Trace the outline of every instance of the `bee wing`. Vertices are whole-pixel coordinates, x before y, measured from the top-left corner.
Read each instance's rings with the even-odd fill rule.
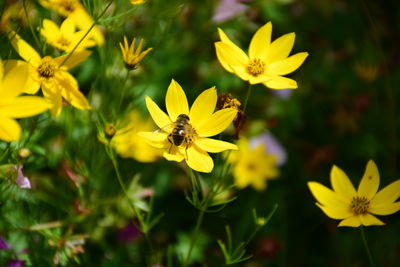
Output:
[[[166,125],[161,128],[159,128],[153,132],[155,132],[157,133],[163,131],[169,133],[170,133],[175,126],[175,122],[173,122],[171,123]]]

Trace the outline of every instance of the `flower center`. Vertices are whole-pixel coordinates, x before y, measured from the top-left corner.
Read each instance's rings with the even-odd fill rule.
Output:
[[[365,197],[353,197],[352,201],[351,202],[351,210],[356,214],[363,214],[367,213],[370,203],[370,201]]]
[[[246,68],[247,73],[253,76],[254,77],[256,77],[263,73],[264,73],[265,69],[265,63],[259,59],[255,58],[256,59],[251,59],[248,64]]]
[[[60,8],[64,10],[62,11],[65,11],[65,13],[69,14],[73,12],[74,11],[76,7],[75,8],[76,4],[76,1],[72,0],[73,1],[69,0],[61,0],[59,3]]]
[[[53,77],[58,67],[58,65],[54,62],[53,58],[47,56],[43,58],[37,70],[41,78],[47,78],[45,79],[51,78]]]
[[[66,48],[69,46],[70,46],[71,42],[71,41],[63,36],[60,36],[57,40],[57,44],[61,46],[59,47]]]

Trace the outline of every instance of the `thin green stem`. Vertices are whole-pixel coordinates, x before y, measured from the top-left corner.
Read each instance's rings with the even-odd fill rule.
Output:
[[[124,80],[122,82],[122,86],[123,84],[120,97],[117,108],[117,112],[119,112],[125,95],[126,89],[126,85],[129,75],[129,71],[130,70],[126,69],[126,74]]]
[[[368,255],[368,257],[371,267],[375,267],[374,261],[373,260],[372,255],[367,242],[364,229],[363,225],[361,225],[360,229],[363,242],[365,248]]]
[[[244,113],[247,107],[248,102],[251,94],[252,89],[252,85],[249,83],[246,96],[243,107],[243,111]]]
[[[183,264],[183,267],[187,267],[189,262],[190,258],[197,236],[199,230],[204,216],[205,210],[204,206],[200,211],[199,215],[198,215],[194,231],[192,235],[191,241],[189,247],[189,249]]]
[[[39,45],[41,44],[37,36],[33,26],[29,17],[26,5],[26,0],[24,0],[22,4],[23,4],[24,13],[26,18],[31,32],[38,46]]]

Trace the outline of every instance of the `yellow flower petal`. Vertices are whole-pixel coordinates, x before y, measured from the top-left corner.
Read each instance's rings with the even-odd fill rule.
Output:
[[[295,39],[295,33],[289,33],[280,37],[271,43],[271,44],[268,49],[268,53],[264,59],[268,64],[274,63],[273,62],[282,60],[288,57],[289,54],[293,47]]]
[[[70,18],[66,18],[62,23],[60,27],[60,31],[64,34],[68,36],[71,36],[75,33],[75,29],[76,30],[74,21]]]
[[[218,32],[222,43],[224,43],[229,46],[230,46],[236,56],[243,59],[247,59],[245,60],[248,61],[248,57],[244,51],[229,39],[225,33],[219,28],[218,27]]]
[[[327,207],[333,207],[337,208],[342,207],[348,207],[350,202],[347,201],[330,189],[316,182],[308,182],[308,186],[311,192],[317,201],[321,204]]]
[[[85,110],[91,109],[91,107],[86,98],[83,94],[79,91],[77,82],[73,76],[67,72],[63,72],[62,76],[61,77],[57,77],[57,81],[62,89],[61,88],[61,93],[65,100],[71,104],[73,106],[79,109],[87,109]]]
[[[187,156],[186,161],[189,167],[196,171],[201,172],[209,173],[213,170],[214,164],[212,159],[208,154],[208,153],[199,148],[195,145],[192,145],[188,147],[187,152]]]
[[[364,175],[359,185],[357,192],[359,196],[364,196],[368,199],[370,200],[377,193],[379,185],[380,179],[379,173],[376,164],[371,159],[367,164]]]
[[[192,106],[191,105],[189,116],[191,124],[196,128],[196,127],[200,127],[202,123],[206,120],[206,118],[210,117],[214,111],[217,101],[217,93],[215,87],[206,90],[201,93],[196,99]]]
[[[307,58],[308,54],[307,52],[301,52],[279,61],[277,61],[269,65],[268,64],[268,68],[267,72],[273,75],[285,75],[291,73],[300,67],[303,63],[306,58]]]
[[[359,215],[359,216],[361,223],[365,226],[378,225],[382,225],[386,224],[384,223],[374,216],[370,214],[366,213],[366,214]]]
[[[371,206],[374,205],[380,205],[383,203],[391,203],[397,200],[400,196],[400,180],[398,180],[394,182],[385,187],[376,194],[371,200]]]
[[[171,146],[171,143],[167,140],[168,134],[166,133],[160,132],[154,131],[156,132],[141,132],[137,133],[137,135],[143,138],[147,143],[153,147],[158,148],[168,148],[168,150]]]
[[[160,132],[138,132],[137,135],[146,139],[152,142],[164,142],[167,138],[168,134]]]
[[[249,81],[251,79],[254,83],[255,77],[251,76],[246,70],[245,66],[239,65],[241,66],[230,66],[233,72],[234,73],[240,78],[245,81]],[[262,79],[263,78],[266,76],[262,75]],[[267,80],[266,78],[264,81]]]
[[[196,145],[203,150],[206,151],[213,153],[218,153],[227,150],[234,149],[232,150],[237,150],[238,148],[236,145],[231,143],[219,140],[217,140],[209,138],[197,138],[195,142]]]
[[[19,139],[21,134],[21,128],[19,124],[14,120],[6,117],[0,117],[0,140],[3,140],[7,142],[15,141]]]
[[[152,118],[156,124],[159,128],[165,130],[164,128],[171,124],[172,123],[168,115],[159,108],[158,106],[150,97],[146,96],[146,106]]]
[[[4,100],[0,100],[0,114],[7,117],[14,118],[20,118],[29,117],[44,112],[50,108],[50,104],[44,99],[40,97],[32,96],[21,96],[10,99]]]
[[[208,137],[216,135],[220,133],[226,129],[231,123],[236,116],[237,112],[237,110],[232,108],[227,108],[218,111],[211,115],[201,126],[201,127],[196,128],[196,130],[197,134],[201,137]]]
[[[71,54],[67,54],[56,58],[54,58],[55,62],[60,66],[62,63],[63,65],[61,66],[67,68],[65,69],[70,69],[74,67],[84,61],[91,55],[91,51],[85,50],[79,50],[81,51],[76,51]],[[63,61],[66,60],[65,62]]]
[[[44,19],[42,23],[42,29],[41,27],[40,33],[47,39],[53,40],[55,36],[58,36],[60,32],[60,31],[57,25],[52,21],[48,19]]]
[[[14,48],[17,52],[23,59],[29,63],[36,65],[41,61],[41,58],[34,48],[33,48],[26,42],[17,34],[15,32],[11,31],[9,34],[9,38]]]
[[[51,88],[55,85],[47,85],[45,82],[42,86],[42,91],[45,98],[50,102],[52,106],[50,110],[52,114],[54,117],[58,117],[60,115],[62,108],[62,97],[60,91],[56,89],[57,90],[55,90]]]
[[[174,80],[172,80],[167,90],[166,99],[166,108],[169,115],[172,121],[176,121],[177,117],[182,114],[190,115],[189,114],[189,109],[187,99],[185,94],[181,86]]]
[[[241,50],[240,54],[231,46],[223,42],[216,42],[215,44],[217,56],[222,66],[227,70],[231,72],[233,72],[232,66],[240,66],[244,67],[248,65],[249,59],[245,53]]]
[[[38,76],[39,76],[35,67],[31,65],[29,67],[29,73],[27,79],[27,81],[23,90],[24,93],[32,94],[36,94],[40,88],[40,82]]]
[[[330,178],[333,190],[338,194],[342,196],[350,202],[353,197],[356,196],[356,191],[349,178],[348,177],[341,169],[334,165],[331,171],[331,173]]]
[[[171,146],[169,150],[168,150],[163,153],[163,157],[170,161],[174,161],[179,162],[183,161],[185,158],[184,154],[182,154],[179,148],[175,146]]]
[[[348,227],[359,227],[361,225],[361,221],[358,215],[354,215],[341,221],[338,226],[339,227],[347,226]]]
[[[323,206],[318,203],[315,204],[329,217],[333,219],[344,219],[352,216],[353,214],[349,208],[350,207],[329,207]]]
[[[29,64],[25,62],[18,60],[8,60],[4,61],[3,70],[3,78],[0,82],[0,94],[1,98],[11,98],[16,96],[20,94],[24,88],[27,80],[29,69]]]
[[[376,204],[372,204],[371,202],[369,209],[367,210],[371,213],[378,215],[389,215],[395,213],[400,210],[400,202],[393,203],[391,202],[387,202],[389,203],[383,203],[378,205]]]
[[[269,22],[263,26],[259,29],[257,31],[254,35],[250,43],[249,50],[249,57],[253,59],[255,58],[264,59],[268,50],[266,48],[270,45],[271,41],[272,26],[271,22]]]
[[[275,77],[271,76],[269,80],[263,83],[266,86],[272,89],[295,89],[297,88],[297,84],[296,81],[289,78],[277,76]]]

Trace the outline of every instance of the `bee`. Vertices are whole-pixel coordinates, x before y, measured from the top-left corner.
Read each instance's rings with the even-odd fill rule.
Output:
[[[184,143],[186,143],[186,149],[187,149],[192,139],[193,134],[195,134],[195,132],[190,123],[190,119],[188,115],[184,114],[180,114],[177,118],[175,122],[168,126],[172,127],[172,130],[167,139],[171,145],[169,149],[169,154],[173,145],[174,145],[178,147]]]

